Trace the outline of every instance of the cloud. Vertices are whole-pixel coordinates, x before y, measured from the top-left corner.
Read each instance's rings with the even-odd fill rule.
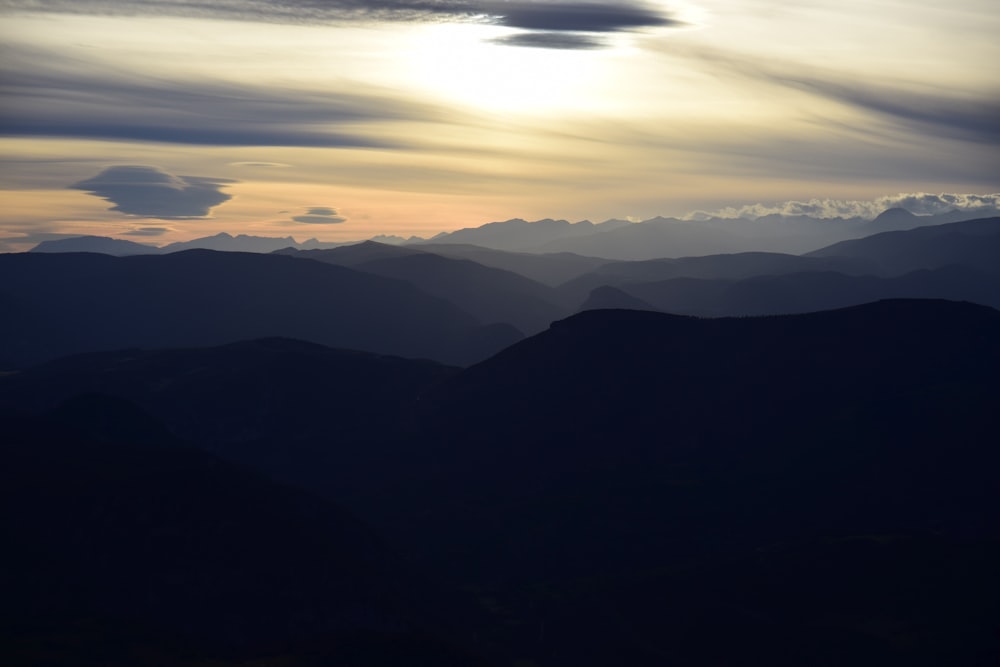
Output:
[[[682,24],[661,7],[645,0],[399,0],[287,0],[278,3],[268,0],[218,0],[208,3],[197,0],[146,0],[141,3],[125,3],[109,0],[49,0],[41,4],[34,0],[6,0],[10,9],[29,12],[51,12],[121,16],[141,15],[187,17],[298,24],[330,24],[348,20],[369,21],[412,22],[418,21],[487,22],[514,28],[548,32],[612,33],[645,28],[678,26]],[[594,48],[600,42],[580,38],[577,42],[565,41],[563,46],[546,48]],[[501,44],[540,46],[517,40],[501,40]]]
[[[346,218],[339,216],[335,209],[328,207],[308,207],[306,215],[294,216],[291,219],[296,222],[308,224],[337,224],[345,222]]]
[[[852,200],[812,199],[806,202],[788,201],[775,204],[750,204],[737,207],[727,207],[711,212],[697,211],[685,216],[686,219],[701,220],[713,217],[755,219],[769,215],[800,216],[810,216],[818,218],[847,218],[856,217],[873,219],[889,208],[902,208],[916,215],[931,215],[945,213],[955,210],[981,212],[989,216],[1000,212],[1000,194],[959,194],[901,193],[881,197],[871,200]]]
[[[532,30],[584,32],[614,32],[646,27],[658,27],[678,25],[679,23],[660,10],[643,3],[633,2],[568,2],[560,0],[536,1],[537,2],[504,0],[500,2],[486,2],[478,4],[478,8],[497,17],[497,22],[506,26]]]
[[[605,47],[605,43],[601,40],[590,35],[574,33],[548,32],[524,32],[493,39],[491,43],[510,46],[553,49],[593,49]]]
[[[270,162],[260,162],[247,161],[243,162],[230,162],[228,166],[258,168],[284,168],[292,166],[284,163]]]
[[[198,218],[207,216],[212,208],[229,200],[233,196],[221,191],[222,187],[238,181],[227,179],[173,175],[153,166],[121,165],[106,168],[95,177],[73,184],[69,188],[83,190],[114,204],[109,210],[145,217],[168,219]]]
[[[377,93],[316,91],[215,81],[195,81],[110,70],[100,63],[67,58],[54,51],[24,47],[9,47],[0,68],[0,96],[6,101],[0,108],[0,126],[4,135],[43,136],[223,146],[266,146],[406,148],[402,141],[378,138],[368,129],[372,124],[395,121],[435,122],[460,120],[436,107]]]
[[[888,80],[879,81],[867,76],[863,82],[856,76],[770,60],[705,49],[682,49],[672,46],[664,50],[684,54],[708,64],[720,72],[799,91],[852,107],[912,132],[991,145],[1000,145],[1000,90],[983,90],[976,93]]]
[[[981,98],[955,94],[951,91],[910,89],[888,85],[875,86],[805,77],[776,77],[775,82],[874,113],[915,130],[981,143],[1000,145],[1000,103],[997,95]]]
[[[122,235],[131,236],[141,236],[145,237],[156,236],[160,236],[172,230],[166,227],[138,227],[126,232],[122,232]]]

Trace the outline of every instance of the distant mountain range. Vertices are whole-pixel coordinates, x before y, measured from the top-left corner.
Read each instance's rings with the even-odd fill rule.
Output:
[[[902,230],[984,217],[983,211],[957,211],[929,216],[916,216],[903,209],[889,209],[873,220],[770,215],[754,219],[711,218],[692,220],[658,217],[636,223],[614,219],[599,223],[547,219],[531,222],[515,219],[439,234],[430,239],[408,238],[380,235],[370,240],[387,245],[430,246],[439,254],[452,256],[462,251],[445,251],[444,246],[469,246],[518,253],[570,253],[587,257],[622,260],[640,260],[755,251],[766,252],[802,253],[844,240],[857,238],[885,231]],[[96,252],[115,255],[167,253],[196,249],[244,252],[271,252],[287,248],[300,250],[327,249],[360,242],[320,242],[313,238],[299,244],[291,237],[275,238],[221,233],[216,235],[158,247],[126,240],[94,236],[76,237],[45,241],[37,245],[31,252]],[[490,265],[481,249],[477,257],[465,257]]]
[[[568,302],[583,303],[594,289],[610,286],[661,311],[703,316],[778,314],[804,312],[855,305],[878,299],[928,297],[965,300],[1000,308],[1000,217],[875,234],[866,238],[841,242],[800,256],[766,253],[750,253],[605,264],[562,285],[558,290]]]
[[[886,298],[944,298],[1000,307],[1000,217],[891,231],[837,243],[802,255],[755,252],[635,261],[615,261],[565,253],[520,253],[459,244],[388,245],[372,241],[328,249],[284,248],[269,254],[195,250],[119,257],[90,253],[25,253],[0,255],[0,304],[17,325],[0,330],[0,366],[16,368],[70,354],[133,347],[151,348],[224,344],[259,337],[285,337],[384,354],[427,358],[459,366],[480,361],[525,336],[544,331],[550,323],[580,310],[611,307],[643,308],[697,316],[784,314],[838,308]]]
[[[192,250],[169,254],[116,257],[96,254],[30,253],[0,255],[0,302],[17,326],[0,329],[0,367],[18,367],[74,353],[134,347],[148,348],[211,345],[269,336],[286,336],[329,345],[405,356],[432,358],[454,363],[467,363],[484,358],[523,336],[510,324],[480,321],[450,302],[432,296],[407,283],[339,266],[278,255]]]
[[[171,243],[161,247],[120,239],[97,236],[81,236],[43,241],[33,248],[31,252],[47,253],[92,252],[120,256],[143,254],[163,254],[195,249],[203,249],[236,252],[268,253],[288,247],[299,249],[313,249],[337,247],[342,243],[320,242],[313,238],[299,244],[291,236],[278,238],[254,236],[242,234],[234,236],[224,232],[213,236],[197,238],[189,241]]]
[[[500,250],[543,253],[567,252],[585,256],[624,260],[636,260],[755,251],[801,253],[843,240],[865,236],[884,231],[909,229],[920,226],[941,224],[982,217],[982,212],[958,211],[931,216],[916,216],[902,209],[889,209],[873,220],[858,218],[823,219],[806,216],[787,216],[771,215],[753,219],[711,218],[692,220],[658,217],[636,223],[618,220],[595,224],[588,221],[570,223],[564,220],[545,220],[532,223],[517,219],[441,234],[426,242],[432,244],[469,244]]]
[[[404,247],[389,246],[372,242],[328,250],[295,251],[290,249],[280,252],[297,257],[350,267],[364,272],[408,282],[428,294],[448,300],[484,323],[506,323],[529,335],[545,329],[553,321],[569,314],[570,310],[561,305],[561,296],[552,288],[511,271],[488,266],[466,259],[445,256]]]

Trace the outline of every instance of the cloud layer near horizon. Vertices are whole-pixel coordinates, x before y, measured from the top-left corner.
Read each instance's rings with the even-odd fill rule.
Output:
[[[806,201],[788,201],[775,204],[756,203],[735,207],[727,207],[713,211],[698,211],[688,214],[684,219],[699,220],[714,217],[755,219],[769,215],[806,216],[825,219],[836,218],[858,218],[873,219],[888,209],[901,208],[915,215],[933,215],[956,211],[982,211],[984,215],[993,215],[1000,212],[1000,194],[902,193],[864,201],[853,200],[813,199]]]

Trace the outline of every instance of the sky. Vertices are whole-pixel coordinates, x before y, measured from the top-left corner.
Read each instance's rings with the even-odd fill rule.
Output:
[[[631,219],[784,209],[815,201],[871,210],[874,202],[918,200],[955,203],[1000,190],[1000,15],[993,0],[865,0],[690,0],[212,0],[0,0],[0,197],[0,250],[20,250],[47,238],[90,233],[159,244],[223,232],[341,241],[385,234],[422,236],[508,218]]]

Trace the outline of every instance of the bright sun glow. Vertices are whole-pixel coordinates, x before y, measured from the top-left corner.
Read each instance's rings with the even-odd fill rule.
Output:
[[[517,33],[510,29],[490,25],[439,24],[418,29],[409,45],[409,69],[412,83],[424,92],[464,105],[487,110],[524,112],[529,114],[563,109],[599,106],[599,91],[607,79],[609,58],[615,49],[586,50],[529,48],[501,45],[492,40]]]

